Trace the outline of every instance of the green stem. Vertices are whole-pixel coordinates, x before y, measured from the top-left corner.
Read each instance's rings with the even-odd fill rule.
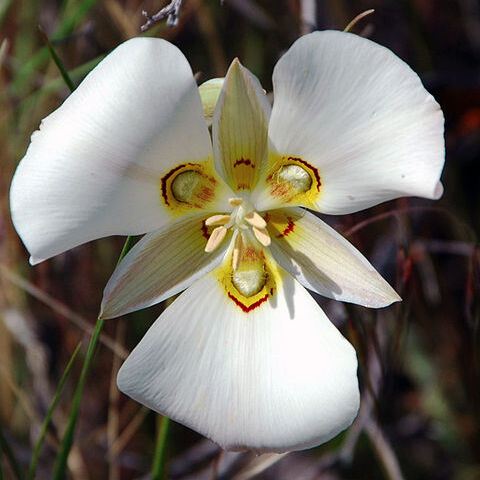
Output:
[[[159,416],[158,424],[158,431],[156,443],[152,468],[152,474],[151,476],[152,480],[162,480],[165,476],[165,463],[166,449],[167,439],[170,421],[168,417]]]
[[[87,374],[91,364],[104,322],[104,319],[97,319],[94,332],[91,339],[84,362],[78,384],[75,393],[73,401],[72,408],[65,433],[61,443],[60,450],[55,464],[53,478],[55,480],[60,480],[65,478],[67,462],[67,459],[73,443],[73,438],[81,400]]]
[[[33,480],[35,477],[36,469],[40,453],[53,412],[55,409],[66,381],[72,368],[75,359],[81,346],[81,343],[79,343],[73,353],[66,367],[58,386],[51,404],[48,410],[42,426],[41,432],[35,446],[28,472],[28,479]]]
[[[7,460],[10,464],[12,470],[17,480],[23,480],[23,474],[21,470],[18,462],[11,448],[3,434],[2,430],[0,428],[0,453],[2,450]]]
[[[53,480],[63,480],[66,475],[67,459],[73,443],[73,438],[79,411],[80,403],[84,388],[86,379],[103,326],[104,320],[98,317],[95,327],[87,352],[82,369],[78,384],[75,393],[67,426],[54,467]],[[119,258],[118,262],[120,262],[128,252],[133,243],[131,237],[127,237],[125,244]]]

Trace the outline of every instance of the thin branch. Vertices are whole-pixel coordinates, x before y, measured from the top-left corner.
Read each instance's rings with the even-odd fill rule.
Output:
[[[89,335],[93,335],[94,329],[90,322],[45,292],[15,273],[3,264],[0,264],[0,274],[3,274],[6,278],[32,296],[72,322]],[[125,348],[117,343],[107,335],[101,333],[100,341],[122,359],[126,359],[128,352]]]
[[[153,25],[161,21],[162,19],[167,18],[167,25],[171,27],[176,26],[178,22],[179,13],[182,6],[183,0],[171,0],[171,2],[163,8],[153,15],[149,15],[146,11],[142,11],[143,16],[146,18],[146,22],[141,26],[141,31],[144,32],[148,29]]]
[[[387,476],[388,480],[404,480],[404,478],[397,458],[390,444],[377,423],[372,421],[365,425],[365,430],[369,439],[373,446],[377,455],[381,462]]]
[[[408,206],[406,207],[396,208],[379,214],[362,221],[356,224],[352,227],[347,230],[342,232],[342,235],[348,237],[369,225],[388,218],[393,217],[398,217],[401,213],[416,212],[433,212],[445,214],[455,221],[455,217],[447,210],[441,207],[419,206]]]

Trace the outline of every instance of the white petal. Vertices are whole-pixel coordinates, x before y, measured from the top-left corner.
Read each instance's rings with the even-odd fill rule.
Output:
[[[101,318],[111,318],[156,304],[180,292],[188,287],[196,280],[202,277],[220,263],[228,246],[228,240],[224,240],[223,244],[212,253],[206,253],[204,249],[211,229],[205,226],[203,215],[197,215],[183,217],[158,231],[145,235],[125,257],[115,270],[105,289],[102,303],[101,312]]]
[[[371,41],[349,33],[334,31],[324,31],[306,35],[299,39],[279,61],[273,71],[274,103],[269,126],[271,148],[286,164],[289,157],[300,159],[318,170],[321,181],[321,188],[312,208],[325,213],[340,214],[352,212],[398,197],[407,195],[437,198],[441,192],[439,181],[444,162],[443,115],[438,104],[424,88],[417,74],[389,50]],[[256,206],[263,209],[280,204],[266,194]]]
[[[198,431],[226,449],[233,450],[249,449],[258,452],[278,452],[308,448],[327,441],[349,426],[357,414],[359,395],[356,375],[357,365],[355,351],[328,319],[305,289],[287,274],[283,273],[279,294],[246,313],[228,298],[214,271],[190,287],[160,316],[120,369],[118,383],[120,389],[146,406]]]
[[[232,63],[225,78],[214,112],[212,136],[214,144],[216,169],[234,191],[250,190],[255,187],[266,160],[268,140],[268,124],[271,108],[264,92],[257,78],[252,74],[235,59]]]
[[[375,308],[384,307],[402,299],[380,275],[362,254],[344,238],[319,218],[304,210],[297,208],[290,208],[268,212],[268,229],[272,239],[271,251],[275,259],[304,286],[322,295],[335,299]]]
[[[119,46],[92,71],[60,108],[44,119],[17,170],[12,184],[10,196],[13,221],[35,263],[89,240],[113,234],[139,234],[159,228],[172,217],[162,200],[161,183],[163,175],[181,162],[210,162],[213,168],[212,148],[197,88],[187,61],[176,47],[160,39],[135,38]]]

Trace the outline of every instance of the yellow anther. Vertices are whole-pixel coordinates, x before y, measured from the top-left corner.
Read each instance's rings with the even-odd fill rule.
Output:
[[[239,232],[235,239],[235,241],[232,258],[232,265],[233,271],[236,271],[238,267],[241,258],[243,243],[242,238],[240,233]]]
[[[232,197],[234,198],[229,198],[228,202],[232,208],[236,207],[242,204],[243,202],[243,198],[237,197]]]
[[[225,237],[228,229],[223,226],[219,226],[213,230],[209,238],[205,247],[204,251],[208,253],[213,252],[221,243]]]
[[[223,225],[227,224],[230,220],[230,215],[226,215],[218,214],[219,215],[214,215],[210,217],[205,220],[205,225],[208,226],[212,226]]]
[[[260,229],[265,229],[267,225],[265,221],[257,212],[253,211],[244,216],[245,221],[249,223],[251,226],[256,227]]]
[[[255,236],[258,241],[264,246],[269,246],[271,243],[271,239],[267,229],[263,228],[258,228],[254,226],[253,225],[252,229]]]

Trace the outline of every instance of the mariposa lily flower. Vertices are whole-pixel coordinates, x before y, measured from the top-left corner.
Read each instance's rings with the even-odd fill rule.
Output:
[[[188,62],[176,47],[159,39],[136,38],[121,45],[94,69],[63,105],[42,122],[17,170],[11,188],[12,219],[35,264],[82,243],[107,235],[147,233],[118,265],[105,290],[101,313],[106,319],[149,306],[186,290],[163,312],[125,362],[117,376],[120,389],[138,401],[204,434],[226,449],[251,449],[258,452],[303,449],[325,442],[350,425],[359,407],[356,351],[328,319],[304,287],[331,298],[378,309],[399,300],[398,295],[354,247],[308,209],[327,214],[347,214],[401,196],[412,195],[436,199],[443,193],[439,179],[444,161],[443,116],[437,103],[422,85],[417,75],[388,49],[349,33],[325,30],[301,37],[278,62],[273,75],[274,102],[271,106],[257,79],[235,59],[224,78],[206,86],[204,108]],[[204,116],[211,115],[211,136]]]

